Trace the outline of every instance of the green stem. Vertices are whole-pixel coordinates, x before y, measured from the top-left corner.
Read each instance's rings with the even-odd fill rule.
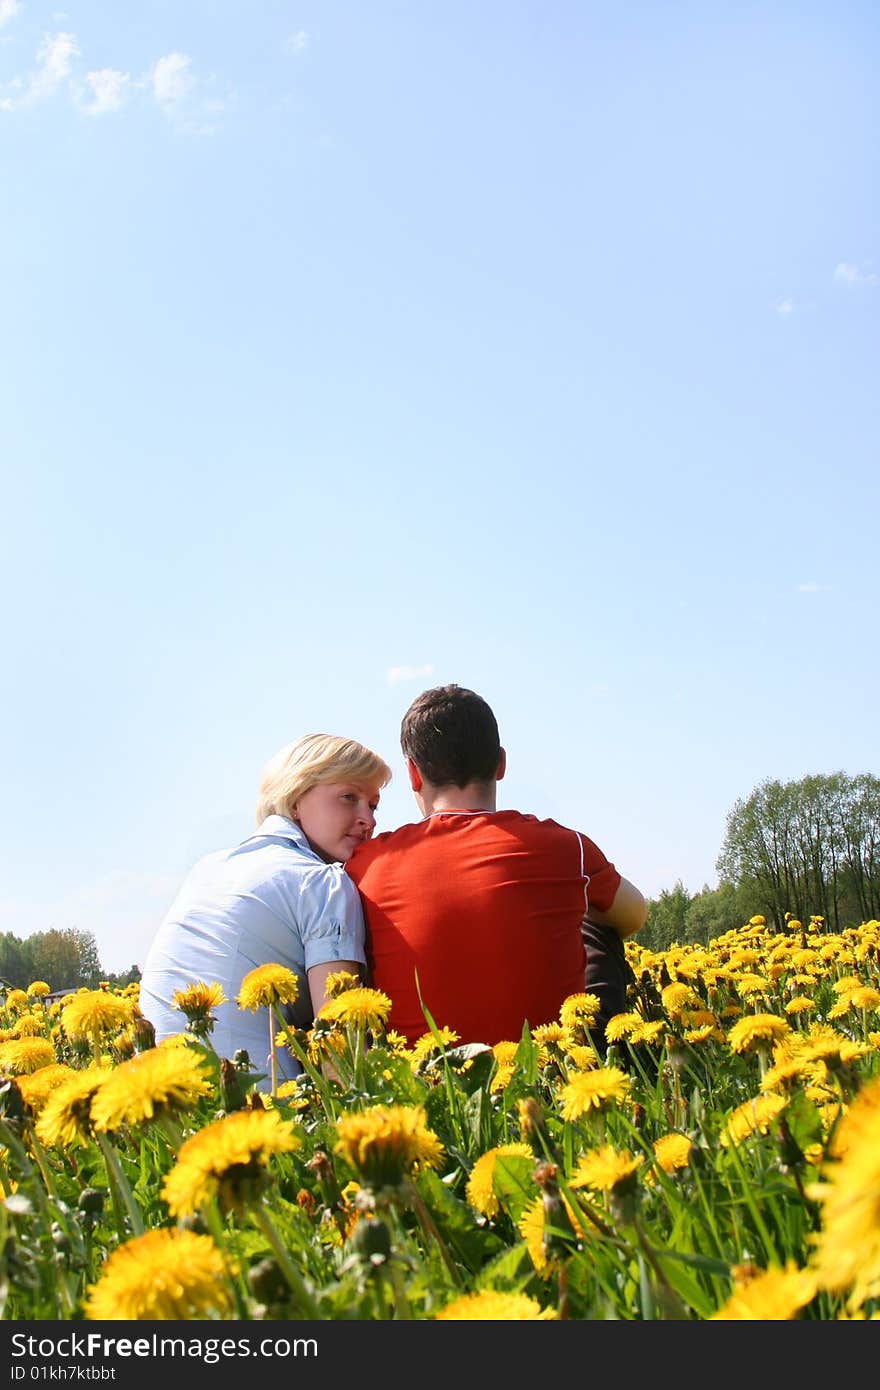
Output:
[[[395,1313],[397,1320],[412,1320],[412,1315],[403,1282],[402,1272],[393,1259],[390,1263],[389,1276],[393,1292]]]
[[[275,1021],[274,1010],[271,1006],[267,1011],[268,1016],[270,1071],[271,1095],[274,1097],[277,1091],[277,1062],[275,1038]]]
[[[408,1182],[403,1189],[427,1240],[435,1243],[453,1280],[457,1287],[462,1288],[462,1277],[431,1214],[414,1183]]]
[[[337,1115],[330,1088],[326,1078],[315,1068],[291,1031],[287,1029],[287,1045],[313,1083],[325,1109],[328,1119],[335,1123]],[[287,1025],[282,1021],[282,1025],[286,1029]]]
[[[128,1218],[131,1228],[131,1232],[135,1237],[144,1234],[145,1229],[141,1212],[134,1200],[130,1185],[125,1175],[116,1151],[103,1133],[95,1131],[95,1139],[104,1159],[111,1191],[119,1200]],[[125,1239],[124,1229],[120,1229],[120,1238]]]
[[[292,1262],[271,1221],[260,1205],[252,1207],[250,1213],[253,1220],[270,1244],[280,1267],[305,1316],[311,1320],[320,1320],[319,1311],[300,1274]]]

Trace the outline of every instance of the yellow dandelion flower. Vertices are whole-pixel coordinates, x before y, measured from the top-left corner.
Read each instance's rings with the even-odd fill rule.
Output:
[[[614,1042],[629,1038],[644,1025],[644,1019],[637,1011],[615,1014],[608,1022],[606,1026],[606,1041]]]
[[[570,1037],[565,1044],[564,1051],[567,1058],[578,1071],[587,1071],[595,1069],[601,1066],[602,1062],[593,1046],[572,1041]]]
[[[752,948],[745,948],[731,952],[729,962],[729,968],[731,971],[740,970],[746,967],[757,964],[761,958],[760,952]]]
[[[54,1088],[43,1106],[35,1128],[37,1138],[50,1147],[56,1144],[67,1146],[86,1143],[92,1135],[91,1107],[95,1097],[110,1074],[110,1070],[102,1066],[92,1066],[81,1071],[73,1071],[71,1076]]]
[[[643,1162],[640,1157],[634,1157],[627,1150],[617,1151],[610,1145],[603,1145],[582,1155],[571,1177],[572,1188],[585,1187],[595,1191],[610,1192],[624,1187],[631,1182]]]
[[[654,1142],[653,1147],[657,1163],[667,1175],[688,1166],[692,1147],[691,1141],[687,1136],[673,1132],[660,1137]]]
[[[849,997],[851,1005],[856,1008],[869,1011],[876,1011],[880,1005],[880,991],[870,986],[863,985],[852,991]]]
[[[28,1013],[22,1015],[16,1022],[12,1031],[16,1038],[41,1036],[46,1028],[46,1021],[33,1013]]]
[[[112,1071],[92,1104],[92,1121],[96,1129],[112,1133],[127,1125],[138,1125],[165,1115],[189,1111],[201,1097],[210,1094],[213,1088],[207,1072],[207,1058],[190,1048],[165,1049],[152,1048],[121,1063]]]
[[[580,1026],[589,1028],[594,1024],[599,1015],[601,1008],[601,1002],[595,994],[589,993],[576,993],[566,998],[561,1005],[559,1013],[559,1020],[564,1029],[571,1030]]]
[[[773,1122],[788,1103],[786,1096],[762,1094],[743,1103],[732,1112],[720,1137],[721,1144],[725,1146],[737,1143],[756,1133],[767,1135]]]
[[[363,1184],[373,1188],[399,1186],[410,1173],[421,1167],[437,1168],[443,1157],[443,1147],[438,1137],[427,1127],[425,1111],[421,1106],[393,1106],[377,1105],[363,1111],[344,1114],[336,1120],[337,1142],[334,1148],[354,1170]]]
[[[717,1026],[718,1020],[716,1016],[712,1011],[701,1008],[691,1010],[686,1010],[682,1011],[682,1017],[687,1026],[694,1029],[708,1025],[713,1028]]]
[[[613,1067],[600,1067],[588,1072],[580,1073],[570,1077],[569,1082],[560,1091],[561,1109],[565,1120],[576,1120],[590,1111],[600,1112],[619,1101],[625,1100],[629,1093],[631,1079],[623,1070]]]
[[[216,980],[208,983],[199,980],[172,993],[171,1005],[186,1015],[190,1023],[201,1023],[206,1021],[214,1009],[228,1001],[221,985]]]
[[[752,926],[764,926],[766,922],[765,916],[759,914],[751,917],[748,924]]]
[[[643,1021],[631,1031],[630,1039],[634,1044],[643,1043],[658,1046],[664,1041],[666,1030],[666,1022],[662,1020]]]
[[[508,1086],[512,1079],[515,1071],[514,1063],[505,1063],[503,1064],[498,1064],[490,1082],[490,1093],[497,1093],[502,1091]]]
[[[29,1001],[27,993],[23,990],[19,989],[12,989],[6,994],[5,1001],[5,1006],[14,1012],[20,1011],[24,1008],[28,1007]]]
[[[28,987],[26,992],[28,997],[32,998],[36,997],[43,998],[51,992],[49,984],[40,980],[31,983]]]
[[[278,1110],[244,1109],[229,1114],[207,1125],[186,1140],[180,1149],[177,1162],[165,1178],[162,1194],[173,1217],[192,1215],[216,1196],[222,1212],[241,1212],[249,1202],[261,1196],[269,1180],[267,1169],[271,1157],[298,1149],[302,1141],[295,1132],[293,1123],[284,1119]]]
[[[880,1125],[880,1078],[864,1085],[841,1119],[832,1144],[832,1158],[821,1168],[820,1181],[808,1187],[808,1195],[822,1205],[822,1229],[814,1238],[817,1250],[812,1264],[823,1288],[836,1292],[849,1291],[848,1305],[851,1310],[880,1295]]]
[[[490,1290],[483,1290],[464,1295],[454,1300],[435,1315],[435,1320],[548,1320],[558,1318],[557,1312],[551,1308],[543,1309],[539,1303],[528,1295]]]
[[[693,1044],[701,1043],[709,1040],[724,1041],[724,1035],[722,1031],[712,1024],[705,1023],[699,1026],[686,1029],[684,1033],[684,1041]]]
[[[77,1075],[74,1069],[66,1065],[53,1062],[28,1075],[17,1078],[16,1085],[28,1112],[34,1118],[40,1114],[50,1095],[61,1083]]]
[[[548,1258],[545,1246],[545,1233],[547,1226],[546,1212],[543,1197],[539,1194],[523,1211],[517,1223],[517,1228],[525,1243],[529,1256],[536,1271],[544,1277],[552,1272],[552,1263]],[[584,1216],[576,1210],[563,1195],[562,1204],[574,1230],[581,1239],[585,1234]]]
[[[534,1159],[530,1145],[519,1142],[513,1142],[495,1147],[487,1151],[476,1160],[467,1183],[465,1195],[468,1202],[473,1208],[486,1217],[493,1217],[497,1214],[499,1207],[498,1199],[494,1191],[494,1176],[496,1160],[500,1157],[518,1157],[524,1160],[521,1179],[525,1180],[534,1166]]]
[[[65,1032],[71,1040],[84,1039],[99,1043],[116,1032],[130,1025],[134,1019],[131,1001],[102,990],[80,990],[64,1000],[61,1012],[61,1022]]]
[[[661,1002],[664,1009],[667,1013],[674,1013],[688,1006],[698,1007],[700,1002],[698,996],[692,987],[680,981],[674,981],[661,990]]]
[[[359,987],[361,982],[359,977],[351,972],[343,970],[329,973],[325,978],[324,985],[325,992],[328,998],[333,998],[345,991]]]
[[[318,1018],[332,1023],[349,1024],[374,1031],[378,1030],[387,1019],[391,1009],[391,999],[381,991],[370,988],[353,986],[346,988],[326,1002],[318,1014]],[[344,976],[348,972],[336,972]]]
[[[243,1010],[256,1012],[262,1007],[271,1007],[277,1003],[292,1003],[297,999],[298,985],[296,975],[289,969],[276,963],[268,963],[256,967],[244,976],[236,1000],[237,1005]]]
[[[778,1015],[768,1013],[746,1014],[732,1025],[729,1031],[728,1040],[731,1050],[737,1053],[743,1053],[769,1047],[788,1036],[791,1030],[789,1024]]]
[[[796,995],[784,1005],[784,1010],[786,1014],[793,1015],[815,1011],[816,1007],[815,1001],[804,995]]]
[[[763,995],[768,993],[770,988],[770,982],[765,978],[754,973],[746,973],[735,977],[733,982],[738,993],[743,997],[759,994]]]
[[[778,1059],[764,1074],[761,1084],[764,1091],[789,1088],[809,1077],[815,1077],[818,1064],[805,1061],[799,1057],[779,1054]]]
[[[711,1320],[793,1320],[815,1296],[818,1288],[815,1272],[807,1268],[800,1268],[792,1261],[788,1261],[783,1268],[773,1268],[756,1273],[739,1284],[723,1307],[711,1316]]]
[[[223,1257],[210,1237],[185,1230],[154,1229],[124,1244],[111,1253],[98,1280],[88,1291],[83,1305],[86,1320],[165,1320],[224,1319],[234,1316],[234,1304]]]
[[[560,1046],[565,1037],[565,1030],[559,1022],[536,1026],[531,1032],[533,1040],[541,1047]]]
[[[432,1034],[428,1032],[419,1037],[413,1045],[411,1052],[413,1064],[417,1065],[431,1057],[438,1052],[438,1046]],[[460,1041],[460,1035],[453,1030],[445,1026],[438,1029],[441,1045],[444,1049],[453,1046]]]
[[[307,1109],[310,1103],[308,1094],[303,1091],[296,1078],[280,1083],[274,1094],[274,1099],[284,1101],[290,1109],[297,1111]]]
[[[55,1051],[51,1042],[42,1038],[26,1037],[3,1042],[0,1046],[0,1071],[16,1076],[30,1074],[57,1061]]]
[[[384,1038],[385,1046],[391,1050],[395,1055],[405,1057],[409,1055],[409,1050],[405,1036],[394,1030],[387,1031]]]

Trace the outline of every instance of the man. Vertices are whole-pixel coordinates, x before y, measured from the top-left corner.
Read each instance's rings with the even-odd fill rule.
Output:
[[[428,1029],[420,998],[438,1027],[452,1028],[462,1042],[493,1043],[520,1038],[524,1021],[533,1027],[555,1021],[564,998],[583,991],[591,978],[606,990],[604,1017],[625,1007],[625,964],[622,940],[640,930],[647,912],[644,898],[586,835],[551,821],[496,807],[496,787],[506,771],[506,758],[493,711],[479,695],[455,684],[427,690],[412,703],[401,724],[401,747],[422,821],[376,836],[356,849],[345,867],[360,889],[366,920],[371,984],[393,1000],[387,1027],[404,1035],[410,1045]],[[591,936],[586,954],[582,926]]]

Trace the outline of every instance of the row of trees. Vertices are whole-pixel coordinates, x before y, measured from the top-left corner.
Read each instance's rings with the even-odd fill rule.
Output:
[[[838,931],[842,926],[880,918],[880,779],[866,773],[853,776],[838,772],[786,782],[766,779],[747,798],[737,801],[728,816],[724,842],[716,863],[720,886],[690,895],[680,882],[649,903],[648,919],[639,939],[652,950],[665,950],[674,942],[701,942],[738,927],[759,913],[781,930],[788,916],[806,922],[813,916],[821,916],[829,930]]]
[[[106,974],[101,968],[96,940],[91,932],[71,928],[63,930],[54,929],[21,939],[10,932],[0,934],[0,985],[24,989],[37,980],[46,982],[53,991],[84,986],[95,989],[103,980],[112,985],[122,986],[141,977],[139,968],[133,964],[125,974]]]

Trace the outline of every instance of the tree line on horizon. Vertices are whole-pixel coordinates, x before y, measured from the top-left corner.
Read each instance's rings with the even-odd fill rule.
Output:
[[[870,774],[849,775],[837,772],[787,782],[765,779],[744,799],[738,800],[727,817],[725,838],[716,863],[719,885],[690,895],[681,881],[648,902],[648,916],[637,940],[648,949],[662,952],[674,944],[703,943],[743,925],[759,914],[781,931],[792,918],[806,923],[819,916],[829,932],[880,917],[880,779]],[[93,933],[71,928],[37,933],[21,940],[9,932],[0,935],[0,986],[23,988],[40,979],[54,991],[107,984],[116,988],[141,979],[141,970],[135,963],[124,973],[109,974],[102,969]]]
[[[880,918],[880,780],[867,772],[853,776],[837,772],[784,782],[765,778],[748,797],[737,801],[727,817],[725,838],[716,862],[719,885],[690,895],[681,881],[649,902],[647,921],[637,940],[651,950],[665,950],[673,944],[703,943],[746,924],[752,916],[761,915],[779,931],[792,919],[806,924],[819,917],[828,931]]]
[[[97,943],[92,932],[75,928],[37,932],[22,940],[10,932],[0,934],[0,987],[26,989],[36,981],[44,981],[53,992],[83,987],[96,988],[102,983],[118,989],[141,977],[139,968],[135,963],[124,973],[107,973],[102,970]]]

